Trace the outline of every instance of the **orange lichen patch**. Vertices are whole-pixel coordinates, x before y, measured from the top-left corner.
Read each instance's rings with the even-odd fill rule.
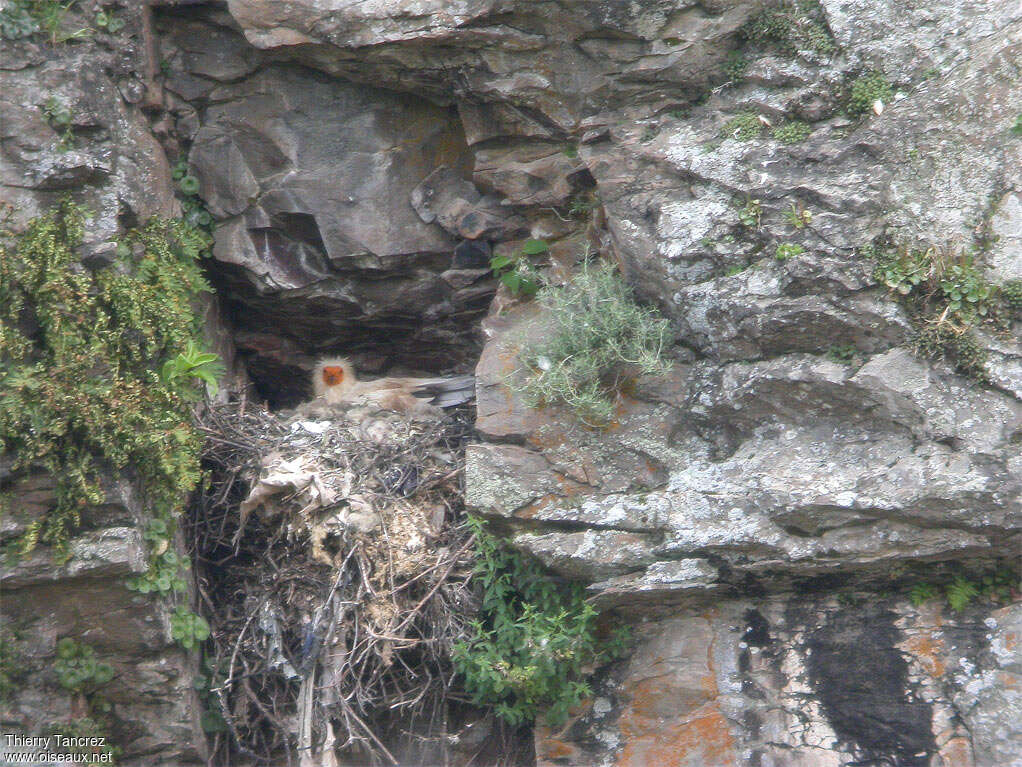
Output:
[[[944,641],[927,630],[919,633],[910,635],[899,645],[901,649],[913,655],[930,677],[937,678],[942,677],[947,669],[944,660],[946,649]]]
[[[578,761],[572,757],[577,757],[579,753],[578,747],[559,738],[549,736],[537,731],[535,735],[537,766],[546,762],[555,762],[559,760],[567,760],[571,763]]]
[[[1007,631],[1002,634],[1002,642],[1005,651],[1010,654],[1017,655],[1020,648],[1020,634],[1016,631]]]
[[[559,426],[555,423],[547,423],[535,432],[530,434],[527,441],[531,446],[541,450],[548,450],[564,446],[569,443],[567,431]]]
[[[708,705],[699,709],[694,716],[686,721],[660,722],[647,722],[641,732],[633,732],[622,723],[622,735],[626,742],[616,762],[617,767],[733,767],[738,764],[734,741],[726,720],[715,705]]]
[[[940,748],[938,754],[942,761],[937,763],[944,767],[973,767],[974,763],[972,749],[967,738],[963,737],[956,737],[951,739]]]
[[[627,727],[634,727],[640,733],[646,722],[658,722],[671,718],[677,718],[701,707],[715,698],[717,691],[716,683],[711,674],[703,675],[696,679],[680,684],[676,676],[669,673],[663,675],[647,677],[629,686],[625,692],[629,700],[626,712],[622,714],[621,728],[623,733]]]
[[[514,517],[522,519],[531,519],[540,513],[552,507],[556,506],[560,499],[559,495],[547,494],[540,498],[518,509],[514,513]]]

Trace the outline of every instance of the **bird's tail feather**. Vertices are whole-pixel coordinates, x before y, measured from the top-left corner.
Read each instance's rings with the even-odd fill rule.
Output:
[[[427,399],[434,405],[443,408],[456,406],[473,400],[475,396],[475,375],[463,375],[440,379],[433,379],[417,387],[415,392],[415,396]]]

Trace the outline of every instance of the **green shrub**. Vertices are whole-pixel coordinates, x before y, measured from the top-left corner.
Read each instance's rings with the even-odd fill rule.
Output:
[[[749,141],[758,138],[765,126],[756,112],[746,111],[727,121],[721,129],[720,134],[722,138],[732,138],[739,141]]]
[[[636,303],[629,288],[609,264],[593,265],[585,263],[573,280],[563,286],[544,286],[537,296],[550,327],[544,338],[524,345],[520,357],[528,374],[522,391],[533,406],[558,401],[572,407],[584,422],[593,426],[606,425],[613,409],[610,397],[623,376],[630,372],[648,374],[665,372],[669,366],[662,356],[671,339],[668,322],[653,310],[641,307]]]
[[[776,140],[786,144],[793,144],[798,143],[806,139],[812,131],[811,126],[803,121],[793,120],[783,122],[772,130],[772,137]]]
[[[1016,119],[1013,125],[1010,130],[1013,135],[1018,136],[1022,136],[1022,113]]]
[[[481,592],[481,617],[473,623],[473,636],[455,646],[453,656],[455,668],[465,678],[465,686],[477,705],[493,705],[496,715],[514,726],[542,716],[550,726],[559,726],[591,690],[585,679],[585,669],[607,661],[624,650],[627,634],[620,630],[605,642],[597,640],[594,608],[586,602],[580,584],[557,584],[543,573],[540,567],[486,531],[483,521],[469,518],[476,537],[476,582]]]
[[[22,539],[22,550],[28,552],[40,541],[53,545],[59,557],[65,555],[70,532],[79,524],[82,508],[104,501],[98,478],[111,470],[132,469],[141,478],[148,507],[155,516],[169,519],[198,480],[200,437],[192,425],[188,400],[194,391],[191,377],[164,381],[156,371],[163,359],[172,359],[199,338],[200,325],[191,305],[196,296],[209,288],[196,261],[209,236],[178,221],[154,220],[123,238],[115,265],[90,271],[82,268],[74,251],[83,240],[85,213],[67,201],[54,211],[32,221],[21,235],[8,235],[0,248],[0,435],[5,453],[13,458],[13,471],[38,467],[58,478],[55,507],[41,518],[32,521]]]
[[[882,73],[874,71],[860,77],[855,80],[852,85],[846,110],[850,117],[858,117],[872,110],[874,102],[879,100],[885,104],[889,102],[892,96],[891,86],[887,79]]]

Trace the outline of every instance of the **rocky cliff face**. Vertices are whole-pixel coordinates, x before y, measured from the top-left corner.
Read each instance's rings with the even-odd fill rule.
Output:
[[[70,543],[68,562],[55,561],[45,546],[24,558],[16,554],[18,538],[55,503],[56,479],[36,471],[11,473],[11,455],[0,455],[0,524],[3,645],[0,664],[6,687],[0,707],[4,734],[0,754],[17,749],[5,735],[69,733],[67,722],[83,717],[82,700],[59,684],[55,666],[58,640],[71,639],[94,650],[97,661],[111,665],[112,679],[103,689],[109,723],[103,734],[123,747],[124,764],[197,764],[205,750],[194,687],[195,662],[171,640],[170,606],[126,588],[127,579],[147,572],[149,551],[142,535],[152,516],[134,474],[107,472],[103,479],[104,504],[81,510],[81,524]],[[84,205],[91,214],[79,255],[85,268],[111,263],[116,245],[111,239],[150,217],[179,215],[166,154],[146,112],[146,63],[142,16],[135,11],[119,14],[128,24],[117,36],[100,30],[58,45],[48,33],[24,37],[0,38],[0,197],[6,227],[15,230],[68,195]],[[78,6],[65,15],[53,38],[89,27],[96,10]],[[57,108],[66,110],[67,121],[52,118]]]
[[[745,0],[362,2],[231,0],[224,6],[169,8],[156,19],[159,47],[163,146],[186,153],[217,226],[213,271],[237,330],[232,337],[262,395],[282,404],[304,397],[304,372],[318,351],[352,350],[364,369],[462,370],[479,356],[478,444],[469,450],[468,502],[556,572],[585,581],[596,603],[634,623],[635,653],[605,674],[597,697],[561,732],[537,732],[537,758],[546,765],[1019,765],[1019,608],[977,601],[961,612],[904,598],[912,584],[983,575],[1018,557],[1021,473],[1022,359],[1018,328],[974,331],[986,358],[984,383],[916,349],[919,320],[877,280],[865,248],[881,240],[976,255],[980,270],[991,283],[1022,279],[1022,139],[1015,134],[1022,94],[1022,10],[999,0],[876,3],[854,0],[767,4]],[[588,245],[615,259],[638,292],[671,319],[678,340],[670,375],[642,380],[618,402],[613,426],[594,432],[561,408],[526,408],[512,385],[522,327],[538,333],[535,308],[498,293],[487,264],[491,253],[516,253],[526,237],[545,238],[560,269]],[[140,215],[169,195],[166,164],[144,125],[123,119],[109,135],[119,154],[49,153],[31,142],[47,129],[40,111],[4,125],[4,154],[25,210],[66,185],[94,184],[100,207],[115,212],[114,196]],[[128,74],[88,78],[94,60],[86,56],[78,77],[103,86],[75,112],[105,124],[134,98]],[[5,75],[15,88],[36,88],[21,103],[42,103],[43,75],[67,82],[64,69],[21,47]]]

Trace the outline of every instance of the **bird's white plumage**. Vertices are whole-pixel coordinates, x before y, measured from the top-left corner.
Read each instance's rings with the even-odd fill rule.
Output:
[[[317,398],[328,404],[369,404],[383,409],[409,413],[437,412],[437,406],[447,407],[469,401],[474,395],[474,376],[464,376],[437,378],[390,377],[369,381],[359,381],[349,360],[342,357],[321,358],[313,372],[313,388]]]

